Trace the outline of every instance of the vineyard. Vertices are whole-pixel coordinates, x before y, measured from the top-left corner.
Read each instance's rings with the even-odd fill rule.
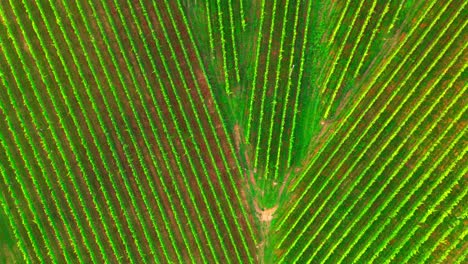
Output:
[[[468,133],[467,44],[468,2],[459,0],[320,1],[304,0],[79,0],[73,1],[5,0],[0,5],[0,263],[428,263],[465,263],[468,259]]]

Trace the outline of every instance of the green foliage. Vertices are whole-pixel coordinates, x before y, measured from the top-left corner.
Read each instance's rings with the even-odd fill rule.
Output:
[[[466,258],[467,151],[466,132],[467,95],[466,82],[466,1],[419,1],[205,0],[159,0],[50,1],[11,0],[0,2],[0,202],[0,263],[462,263]]]

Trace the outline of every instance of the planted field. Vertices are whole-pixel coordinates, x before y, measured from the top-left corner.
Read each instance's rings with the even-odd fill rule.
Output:
[[[468,92],[466,84],[467,1],[353,1],[151,0],[55,1],[5,0],[0,5],[0,263],[465,263],[467,258],[467,120]]]

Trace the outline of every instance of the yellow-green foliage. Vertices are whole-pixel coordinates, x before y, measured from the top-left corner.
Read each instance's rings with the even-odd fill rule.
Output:
[[[446,0],[416,1],[208,0],[90,0],[60,1],[4,0],[0,6],[0,263],[466,263],[467,146],[466,31],[467,1]]]

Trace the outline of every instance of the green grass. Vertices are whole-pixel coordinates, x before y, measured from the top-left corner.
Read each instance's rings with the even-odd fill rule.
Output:
[[[467,171],[466,4],[462,1],[383,1],[209,0],[160,0],[48,1],[10,0],[0,3],[0,204],[0,263],[464,263],[466,259],[466,175]]]

